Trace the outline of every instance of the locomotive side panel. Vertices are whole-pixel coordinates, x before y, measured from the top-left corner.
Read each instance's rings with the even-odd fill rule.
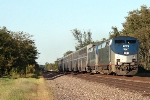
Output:
[[[111,49],[110,52],[110,56],[111,60],[110,63],[112,72],[115,73],[116,71],[116,66],[115,68],[116,63],[116,59],[113,58],[115,58],[115,54]]]
[[[99,58],[99,65],[103,67],[103,69],[108,69],[105,67],[109,65],[109,55],[110,57],[109,52],[109,47],[108,46],[100,49],[99,50],[99,56],[98,54]]]

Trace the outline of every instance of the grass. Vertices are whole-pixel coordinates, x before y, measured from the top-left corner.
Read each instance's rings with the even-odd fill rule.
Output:
[[[44,78],[34,79],[36,78],[22,78],[14,79],[4,78],[0,78],[0,100],[51,100],[53,99],[52,94],[52,93],[47,87],[45,83],[45,82]]]

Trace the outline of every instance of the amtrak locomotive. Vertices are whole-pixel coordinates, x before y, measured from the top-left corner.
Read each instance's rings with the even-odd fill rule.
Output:
[[[132,37],[126,36],[121,36],[114,38],[103,43],[97,45],[91,44],[79,50],[72,53],[67,56],[60,59],[59,62],[58,67],[59,71],[65,71],[84,72],[99,73],[103,74],[107,74],[126,75],[134,75],[137,73],[138,69],[138,53],[139,43],[137,39]]]

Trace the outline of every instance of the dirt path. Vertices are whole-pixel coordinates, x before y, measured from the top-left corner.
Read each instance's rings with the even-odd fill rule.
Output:
[[[48,89],[50,88],[46,88],[48,87],[46,86],[44,78],[40,78],[38,81],[39,84],[37,90],[37,96],[38,94],[37,100],[53,100],[52,92]]]

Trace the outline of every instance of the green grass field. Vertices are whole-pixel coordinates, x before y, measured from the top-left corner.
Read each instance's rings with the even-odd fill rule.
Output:
[[[42,78],[37,79],[33,78],[22,78],[14,79],[4,78],[0,78],[0,100],[51,100],[53,99],[51,91],[48,89],[45,83],[45,80]]]

